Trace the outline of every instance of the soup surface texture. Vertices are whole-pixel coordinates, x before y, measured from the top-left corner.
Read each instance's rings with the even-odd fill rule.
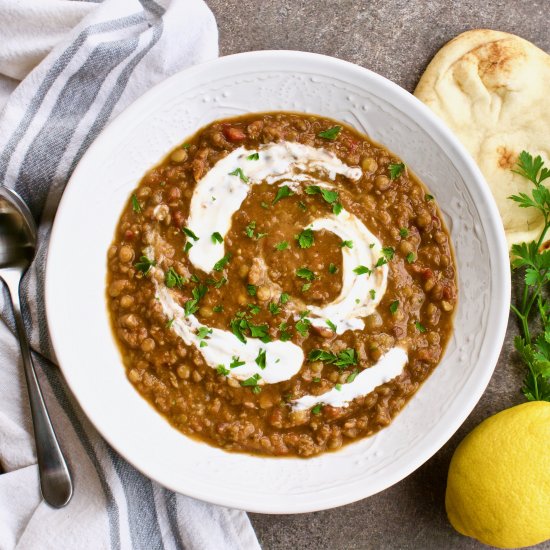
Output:
[[[107,302],[112,324],[129,380],[140,394],[181,432],[227,450],[278,456],[311,457],[373,434],[390,423],[439,362],[450,335],[457,298],[456,271],[449,235],[433,197],[395,155],[348,126],[319,116],[284,112],[253,114],[214,122],[196,133],[146,174],[124,208],[108,256]]]

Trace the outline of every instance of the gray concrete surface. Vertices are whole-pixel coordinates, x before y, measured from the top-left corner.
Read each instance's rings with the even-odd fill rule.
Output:
[[[489,28],[516,33],[550,53],[550,32],[548,28],[550,0],[466,0],[462,1],[382,0],[363,1],[357,0],[206,0],[216,15],[220,31],[220,55],[260,49],[292,49],[322,53],[357,63],[390,79],[411,91],[429,61],[442,45],[461,32],[475,28]],[[382,549],[472,549],[485,547],[475,541],[461,536],[450,527],[444,511],[444,498],[447,470],[453,451],[464,436],[483,419],[494,413],[523,401],[520,391],[522,369],[513,352],[513,337],[518,333],[515,322],[510,320],[507,338],[494,374],[487,390],[473,412],[457,433],[435,456],[406,479],[380,494],[344,507],[310,514],[274,516],[249,514],[263,548],[267,550]],[[536,549],[550,549],[549,541]]]

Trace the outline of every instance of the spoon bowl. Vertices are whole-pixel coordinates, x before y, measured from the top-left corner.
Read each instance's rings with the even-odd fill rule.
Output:
[[[21,313],[19,290],[20,281],[34,258],[37,242],[37,232],[34,220],[28,207],[17,193],[1,185],[0,190],[0,277],[5,283],[9,291],[20,344],[33,424],[42,495],[47,503],[56,508],[64,506],[71,500],[73,489],[71,477],[52,425],[35,371]]]

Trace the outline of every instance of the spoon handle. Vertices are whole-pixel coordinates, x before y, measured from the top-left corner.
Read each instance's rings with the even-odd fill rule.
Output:
[[[42,495],[45,501],[53,507],[60,508],[66,505],[70,500],[73,492],[73,486],[70,473],[53,428],[36,374],[32,359],[21,312],[18,285],[8,277],[4,277],[10,292],[15,320],[19,339],[30,403],[31,414],[33,423]]]

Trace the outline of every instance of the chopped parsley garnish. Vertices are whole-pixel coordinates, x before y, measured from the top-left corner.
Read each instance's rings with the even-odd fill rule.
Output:
[[[268,234],[266,233],[259,233],[255,234],[254,231],[256,227],[256,223],[257,222],[253,221],[246,226],[245,231],[246,234],[249,238],[258,240],[266,236]]]
[[[140,261],[135,264],[135,267],[145,275],[150,271],[151,267],[157,266],[156,265],[156,261],[154,260],[150,260],[147,256],[143,255],[140,257]]]
[[[334,274],[338,272],[338,268],[337,267],[334,263],[330,263],[328,269],[329,273]]]
[[[168,288],[172,288],[176,286],[180,289],[185,283],[185,278],[180,275],[175,271],[173,267],[170,267],[165,274],[165,283]]]
[[[395,164],[389,164],[390,178],[391,180],[395,180],[397,178],[402,174],[405,169],[405,164],[403,163],[399,163]]]
[[[132,204],[132,208],[134,213],[141,213],[142,209],[137,197],[135,194],[132,194],[131,200]]]
[[[376,292],[375,289],[370,289],[369,292],[370,297],[373,301],[374,300],[376,296]]]
[[[296,323],[295,327],[299,334],[303,337],[307,337],[311,323],[308,318],[302,318]]]
[[[255,285],[251,284],[247,284],[247,293],[251,296],[256,296],[257,291],[257,287]]]
[[[390,303],[389,309],[392,314],[392,315],[396,313],[399,306],[399,302],[400,301],[396,300]]]
[[[348,348],[336,354],[325,350],[319,349],[311,350],[308,356],[308,361],[321,361],[329,364],[333,364],[339,368],[342,368],[351,365],[356,365],[357,362],[355,349]]]
[[[409,252],[406,257],[406,261],[410,264],[410,263],[414,263],[414,262],[416,258],[414,253],[413,252]]]
[[[321,403],[316,404],[311,410],[311,413],[315,415],[316,415],[320,414],[323,404]]]
[[[188,143],[184,143],[181,147],[184,149],[189,149],[191,146],[192,145]]]
[[[335,389],[338,391],[341,391],[342,387],[342,384],[338,383],[335,385]]]
[[[340,202],[335,202],[334,204],[333,202],[333,207],[332,209],[334,214],[336,215],[340,214],[343,208]]]
[[[298,204],[298,206],[301,210],[306,211],[307,209],[307,207],[303,201],[299,201]]]
[[[372,270],[366,266],[362,265],[360,265],[353,270],[357,275],[369,274],[368,275],[372,274]]]
[[[217,305],[213,307],[213,311],[216,313],[222,312],[224,308],[223,309],[223,305]]]
[[[226,376],[230,374],[230,371],[222,364],[221,364],[217,366],[217,373],[221,375]]]
[[[338,201],[339,196],[337,191],[335,191],[314,185],[306,186],[305,192],[310,195],[321,194],[322,198],[328,203],[332,205],[334,214],[337,215],[342,211],[342,205]]]
[[[230,260],[232,256],[231,257],[231,253],[227,253],[226,255],[217,262],[214,265],[213,269],[216,271],[222,271]]]
[[[186,317],[194,313],[198,310],[198,303],[200,300],[206,293],[208,289],[205,285],[200,284],[196,287],[192,289],[193,298],[184,303],[184,310]]]
[[[259,153],[257,152],[255,152],[246,157],[248,161],[249,160],[259,160]]]
[[[291,335],[289,331],[286,329],[288,329],[288,325],[286,322],[282,322],[278,327],[280,331],[279,338],[282,342],[287,341],[291,339]]]
[[[266,367],[266,350],[264,349],[260,349],[258,355],[255,360],[256,364],[260,367],[258,368],[265,369]]]
[[[271,302],[268,307],[269,310],[271,314],[276,315],[280,313],[281,312],[281,308],[276,304],[277,303]]]
[[[198,310],[198,300],[196,299],[190,299],[184,303],[184,310],[185,316],[188,316],[194,313]]]
[[[261,325],[256,325],[248,324],[248,328],[250,329],[251,337],[255,338],[259,338],[261,340],[265,343],[272,341],[268,333],[269,328],[267,324]]]
[[[311,287],[312,283],[307,282],[309,283],[303,283],[301,290],[303,292],[307,292]]]
[[[191,248],[193,247],[193,243],[192,243],[189,241],[187,241],[184,247],[184,253],[188,253]]]
[[[393,247],[383,247],[382,249],[382,253],[387,260],[390,261],[394,258],[395,251]]]
[[[245,361],[241,361],[239,356],[232,356],[232,360],[229,366],[230,368],[231,369],[236,368],[240,366],[245,365]]]
[[[350,383],[353,382],[359,373],[359,371],[360,370],[356,369],[347,377],[346,382],[346,383]]]
[[[249,179],[246,175],[245,177],[245,175],[240,167],[239,167],[234,170],[234,171],[229,173],[228,175],[234,176],[238,176],[244,183],[248,183]]]
[[[250,238],[254,238],[254,230],[256,226],[256,222],[254,221],[252,221],[246,226],[245,231],[246,235]]]
[[[285,304],[289,301],[290,297],[289,294],[285,293],[282,293],[280,296],[280,303],[284,305]]]
[[[246,338],[244,332],[248,327],[248,323],[245,319],[239,318],[235,318],[230,321],[230,326],[233,333],[242,343],[246,343]]]
[[[171,328],[173,324],[175,319],[174,318],[167,320],[165,327],[166,325],[166,328],[170,329]]]
[[[183,227],[182,230],[186,235],[195,241],[198,241],[199,239],[195,233],[190,229],[186,227]]]
[[[425,197],[426,201],[431,201],[435,198],[430,194],[426,194]]]
[[[263,200],[260,204],[260,205],[262,208],[267,209],[269,208],[269,204],[268,204],[264,201]]]
[[[318,137],[329,140],[335,140],[338,136],[342,129],[342,127],[338,125],[318,133]]]
[[[240,382],[240,385],[244,387],[254,387],[254,388],[258,386],[258,382],[262,379],[261,378],[259,374],[255,374],[249,378],[245,380]]]
[[[321,382],[321,378],[319,377],[316,377],[312,378],[312,380],[314,383],[318,383]]]
[[[405,238],[409,236],[409,231],[407,228],[403,227],[404,228],[400,228],[399,233],[399,235],[403,238]]]
[[[418,321],[414,323],[417,330],[421,333],[425,333],[426,332],[426,328]]]
[[[211,239],[214,244],[219,243],[223,243],[223,238],[219,232],[215,232],[211,235]]]
[[[216,288],[221,288],[222,286],[228,282],[226,277],[221,277],[221,279],[217,280],[213,278],[210,278],[206,280],[207,285],[212,285]]]
[[[257,315],[261,310],[261,309],[258,305],[254,304],[248,304],[248,306],[250,310],[250,314],[253,315]]]
[[[275,204],[282,199],[294,195],[294,192],[286,185],[280,187],[279,188],[276,195],[274,200],[273,200],[272,204]]]
[[[327,326],[334,332],[336,332],[337,328],[335,324],[331,321],[327,319],[326,322]]]
[[[305,249],[309,248],[313,245],[314,241],[314,234],[313,230],[308,228],[308,229],[303,230],[299,235],[295,236],[298,241],[300,248]]]
[[[275,247],[278,251],[286,250],[287,249],[289,245],[287,241],[281,241],[281,242],[276,244]]]
[[[296,270],[296,275],[299,277],[304,279],[308,281],[313,281],[315,277],[315,273],[306,267],[303,267]]]
[[[196,274],[192,274],[190,277],[190,280],[193,282],[198,283],[196,284],[200,283],[200,279],[199,278]]]
[[[351,240],[343,240],[340,244],[340,245],[342,248],[345,247],[352,249],[353,247],[353,241]]]
[[[198,329],[196,334],[199,339],[205,339],[210,335],[211,335],[213,331],[214,330],[207,327],[203,326]]]

